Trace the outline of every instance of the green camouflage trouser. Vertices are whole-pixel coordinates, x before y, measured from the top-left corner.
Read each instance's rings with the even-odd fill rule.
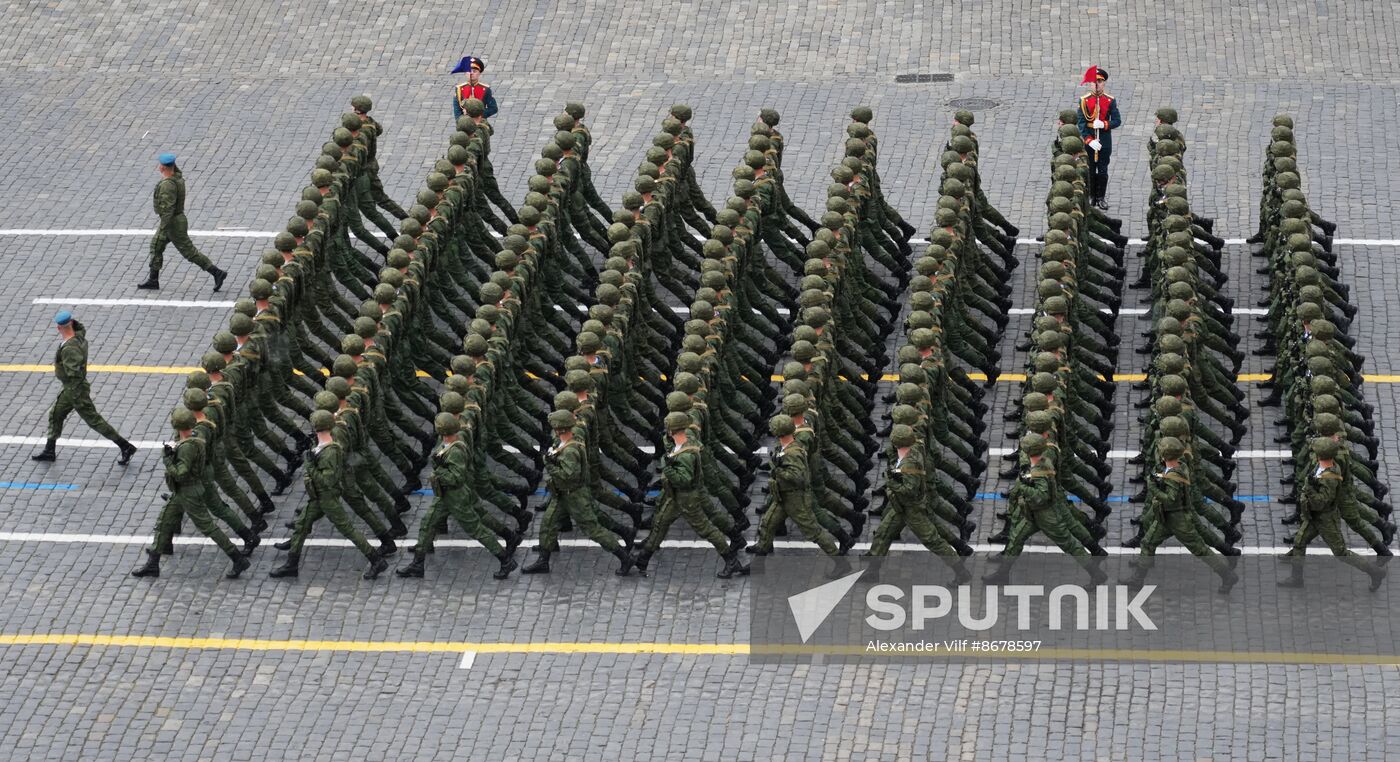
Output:
[[[291,541],[290,550],[291,554],[300,554],[306,540],[309,536],[315,522],[324,516],[328,518],[341,535],[350,540],[360,552],[368,558],[373,558],[375,552],[363,535],[350,519],[339,497],[312,498],[297,519]]]
[[[1010,557],[1018,556],[1027,540],[1037,532],[1042,533],[1067,554],[1073,556],[1089,556],[1084,545],[1093,541],[1080,522],[1073,518],[1066,507],[1058,505],[1046,509],[1026,511],[1015,510],[1010,536],[1003,555]]]
[[[192,522],[201,533],[208,537],[231,558],[238,558],[239,551],[215,521],[208,507],[209,502],[203,484],[180,487],[168,499],[158,519],[154,542],[150,550],[157,553],[171,544],[184,516],[188,515]]]
[[[643,545],[643,553],[654,554],[660,547],[672,523],[679,517],[683,517],[699,536],[712,544],[722,556],[731,549],[726,532],[733,531],[733,524],[728,514],[721,511],[709,510],[710,500],[705,494],[696,492],[686,493],[668,492],[663,496],[654,516],[652,529]]]
[[[115,442],[122,437],[97,411],[91,397],[89,384],[85,381],[64,384],[49,413],[48,439],[56,439],[62,435],[64,422],[70,413],[77,412],[81,419],[96,432],[106,438]]]
[[[477,497],[470,488],[465,488],[435,496],[420,526],[416,550],[423,552],[432,550],[434,541],[449,517],[458,524],[467,535],[478,542],[494,556],[499,557],[504,550],[496,538],[509,530],[495,517],[483,509]]]
[[[213,266],[210,260],[197,249],[188,235],[188,224],[185,215],[176,215],[168,226],[158,227],[150,243],[149,273],[157,277],[163,265],[163,255],[167,245],[173,243],[178,251],[184,258],[204,271],[211,271]]]
[[[603,548],[616,555],[622,551],[622,544],[618,537],[603,526],[600,522],[598,512],[591,495],[552,495],[543,517],[539,538],[539,550],[552,553],[559,550],[558,539],[559,527],[563,517],[565,513],[575,526]]]

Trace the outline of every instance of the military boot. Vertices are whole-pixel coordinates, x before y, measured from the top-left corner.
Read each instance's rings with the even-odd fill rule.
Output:
[[[275,482],[273,489],[270,494],[273,496],[282,496],[290,486],[293,480],[292,474],[284,471],[280,471],[273,474]]]
[[[522,574],[538,574],[550,572],[550,552],[543,550],[537,550],[536,558],[522,569]]]
[[[31,460],[39,462],[52,462],[56,460],[56,440],[53,438],[49,438],[46,443],[44,449],[39,453],[31,456]]]
[[[369,580],[377,578],[382,572],[388,568],[388,562],[378,550],[372,550],[370,555],[368,556],[369,566],[363,574],[364,579]]]
[[[409,565],[396,569],[395,574],[400,577],[405,578],[423,578],[425,569],[426,552],[420,549],[415,549],[412,562]]]
[[[503,580],[509,577],[510,572],[518,568],[518,563],[514,557],[513,549],[509,550],[503,550],[501,554],[497,557],[500,563],[499,569],[493,573],[493,578],[499,580]]]
[[[387,532],[383,535],[377,537],[380,543],[378,551],[382,557],[386,557],[391,556],[397,553],[398,549],[394,541],[394,535]]]
[[[615,575],[620,576],[629,576],[635,564],[632,556],[629,550],[625,548],[618,548],[613,554],[619,561],[619,568],[615,571]]]
[[[147,279],[136,287],[139,290],[160,290],[159,274],[155,272],[150,272]]]
[[[245,558],[252,555],[253,551],[261,542],[260,537],[250,529],[244,529],[238,532],[238,535],[244,544],[242,549],[239,551],[241,556]]]
[[[139,578],[144,577],[160,577],[160,569],[159,565],[160,555],[158,551],[146,550],[147,559],[145,563],[131,572],[131,576]]]
[[[743,576],[747,576],[750,572],[750,567],[742,563],[738,557],[738,551],[732,547],[723,557],[725,564],[721,571],[718,572],[716,576],[722,579],[727,579],[731,578],[736,574]]]
[[[123,438],[119,436],[116,440],[116,449],[120,453],[116,459],[116,465],[125,465],[132,461],[132,455],[136,455],[136,446]]]
[[[219,292],[224,282],[228,276],[227,272],[216,267],[213,267],[209,272],[213,279],[214,283],[212,291]]]
[[[1290,565],[1290,576],[1286,579],[1277,583],[1278,587],[1295,588],[1300,588],[1304,587],[1303,569],[1303,560],[1291,551],[1279,558]]]
[[[251,565],[251,561],[241,553],[236,552],[230,556],[234,566],[225,574],[225,578],[234,579],[239,578],[243,571],[247,570]]]
[[[299,572],[299,553],[289,553],[282,564],[272,570],[269,574],[270,577],[275,578],[297,577]]]

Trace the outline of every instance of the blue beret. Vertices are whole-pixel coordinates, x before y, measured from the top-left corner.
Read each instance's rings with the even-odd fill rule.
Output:
[[[65,310],[57,313],[54,317],[55,324],[60,325],[68,324],[73,318],[71,312]]]
[[[163,153],[158,156],[158,160],[160,164],[168,166],[176,164],[176,154],[167,152],[168,153]]]

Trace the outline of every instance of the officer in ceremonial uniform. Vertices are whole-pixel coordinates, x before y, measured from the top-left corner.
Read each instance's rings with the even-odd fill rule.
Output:
[[[1108,167],[1112,151],[1112,131],[1121,126],[1121,119],[1116,99],[1105,91],[1105,83],[1109,73],[1100,67],[1092,65],[1085,73],[1080,85],[1091,84],[1094,90],[1079,97],[1077,126],[1088,152],[1091,205],[1107,211],[1105,198],[1108,182]]]
[[[480,82],[480,76],[484,69],[484,60],[474,56],[464,56],[451,73],[468,73],[468,81],[456,85],[454,91],[454,119],[460,118],[464,114],[463,105],[467,100],[474,99],[480,100],[485,106],[484,117],[489,118],[495,115],[498,109],[491,87]]]

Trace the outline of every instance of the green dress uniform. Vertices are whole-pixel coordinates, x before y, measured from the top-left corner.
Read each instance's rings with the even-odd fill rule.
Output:
[[[1195,513],[1192,507],[1192,481],[1188,467],[1183,462],[1175,466],[1164,465],[1152,474],[1149,483],[1148,510],[1143,519],[1147,527],[1141,542],[1140,555],[1152,557],[1160,543],[1170,537],[1175,537],[1193,555],[1203,559],[1218,575],[1233,580],[1233,574],[1222,557],[1214,553],[1197,528]]]
[[[1081,540],[1088,539],[1086,532],[1083,538],[1079,537],[1082,527],[1061,504],[1055,479],[1055,471],[1043,462],[1028,469],[1019,477],[1010,494],[1013,522],[1009,539],[1003,554],[1006,558],[1018,556],[1027,540],[1037,532],[1042,533],[1070,556],[1083,557],[1090,554]]]
[[[1358,556],[1348,548],[1340,527],[1341,521],[1340,502],[1344,476],[1335,463],[1328,466],[1317,465],[1300,490],[1299,502],[1302,518],[1293,546],[1285,555],[1289,557],[1305,555],[1308,544],[1320,536],[1334,555],[1346,563],[1372,576],[1373,586],[1384,574],[1384,570],[1369,563]],[[1292,584],[1301,584],[1301,576],[1294,575],[1298,582]]]
[[[550,496],[541,524],[538,547],[538,558],[523,569],[524,573],[549,573],[549,557],[559,549],[558,538],[561,523],[566,516],[592,540],[619,559],[620,566],[616,573],[625,577],[631,570],[635,562],[618,536],[604,528],[599,520],[591,489],[585,444],[574,434],[565,442],[558,437],[563,433],[572,433],[577,421],[572,411],[557,410],[549,415],[549,424],[556,434],[555,441],[545,454],[545,476]]]
[[[927,549],[941,556],[957,556],[957,552],[944,536],[930,508],[930,501],[936,498],[928,493],[925,481],[929,478],[919,446],[915,445],[903,457],[895,456],[889,462],[886,475],[886,490],[889,500],[879,526],[874,534],[869,555],[874,556],[886,555],[890,546],[899,536],[904,526],[908,526]]]

